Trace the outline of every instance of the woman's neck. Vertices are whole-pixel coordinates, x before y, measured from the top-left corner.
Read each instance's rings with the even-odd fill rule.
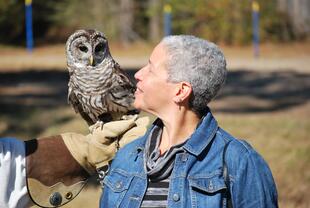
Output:
[[[171,147],[173,146],[181,143],[188,139],[190,136],[195,130],[200,120],[200,119],[193,111],[185,110],[183,111],[179,111],[173,115],[161,118],[163,122],[164,126],[163,127],[162,136],[160,146],[161,153],[165,152],[167,150]]]

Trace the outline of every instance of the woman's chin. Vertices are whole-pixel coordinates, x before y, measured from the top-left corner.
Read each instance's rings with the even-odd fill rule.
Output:
[[[150,112],[149,111],[149,110],[144,108],[143,105],[140,104],[142,103],[134,102],[133,107],[134,105],[134,108],[140,111]]]
[[[138,104],[140,103],[135,100],[133,104],[134,108],[140,110],[142,110],[140,105]]]

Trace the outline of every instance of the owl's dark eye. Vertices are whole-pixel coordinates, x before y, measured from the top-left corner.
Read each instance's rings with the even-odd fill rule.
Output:
[[[86,46],[82,45],[80,47],[79,45],[79,50],[83,52],[87,52],[88,50],[88,48]]]
[[[104,44],[101,43],[99,44],[95,47],[95,52],[97,52],[95,53],[100,52],[104,50]]]

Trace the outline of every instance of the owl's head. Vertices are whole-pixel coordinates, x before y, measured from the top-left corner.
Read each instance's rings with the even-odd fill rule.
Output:
[[[70,66],[75,66],[79,68],[90,67],[92,66],[95,67],[101,64],[106,57],[110,56],[107,40],[103,33],[95,30],[78,30],[69,37],[66,43],[67,65]]]

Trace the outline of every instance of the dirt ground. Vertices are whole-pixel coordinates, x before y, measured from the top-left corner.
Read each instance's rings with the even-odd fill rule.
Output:
[[[304,72],[308,72],[310,64],[310,42],[283,44],[265,44],[260,46],[260,55],[258,59],[253,56],[253,50],[251,46],[242,46],[236,47],[220,46],[222,49],[227,59],[227,65],[230,70],[241,70],[239,69],[266,71],[279,71],[286,70]],[[59,44],[59,45],[36,47],[32,53],[28,53],[24,48],[16,48],[0,46],[0,71],[8,71],[12,72],[16,71],[35,70],[50,70],[50,69],[62,71],[66,69],[65,51],[64,44]],[[125,69],[135,69],[140,67],[147,63],[148,58],[154,45],[142,43],[137,43],[126,47],[121,46],[117,43],[110,43],[111,52],[116,61]]]
[[[247,139],[263,156],[269,164],[273,172],[279,193],[279,199],[281,207],[296,208],[310,208],[310,201],[308,195],[310,188],[310,101],[310,43],[302,44],[278,45],[265,45],[261,47],[261,56],[257,59],[252,57],[252,47],[237,47],[231,48],[223,46],[223,50],[227,57],[229,73],[225,86],[221,92],[211,105],[211,109],[222,127],[238,137]],[[71,130],[83,133],[87,132],[87,127],[80,117],[74,114],[73,110],[67,104],[67,90],[68,74],[65,68],[65,59],[63,45],[48,47],[42,47],[29,54],[22,49],[0,47],[0,136],[14,136],[25,140],[44,135],[49,135]],[[116,59],[132,78],[137,69],[146,63],[152,47],[143,44],[132,47],[124,48],[112,43],[111,50]],[[100,194],[100,187],[91,183],[75,201],[65,207],[98,207],[98,201]]]

